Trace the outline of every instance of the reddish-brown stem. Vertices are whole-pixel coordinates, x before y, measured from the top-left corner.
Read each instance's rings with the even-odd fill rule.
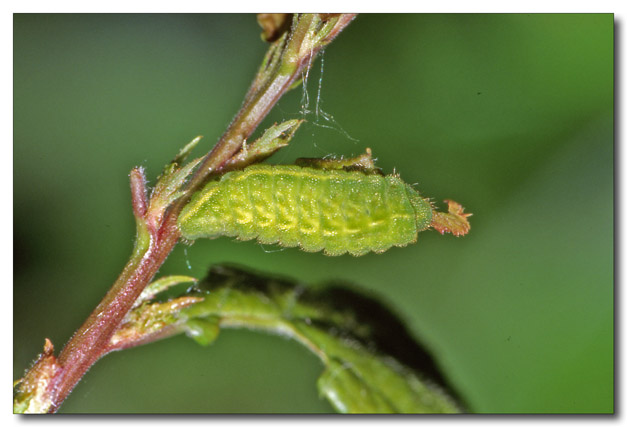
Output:
[[[58,362],[63,368],[62,373],[54,380],[51,413],[56,410],[81,378],[94,363],[108,351],[109,340],[146,285],[150,282],[177,242],[180,236],[176,224],[176,217],[172,215],[166,219],[156,235],[150,237],[148,245],[137,249],[110,290],[81,327],[73,336],[59,355]],[[139,241],[138,246],[144,243]]]
[[[138,230],[134,252],[115,283],[85,322],[64,347],[58,358],[58,363],[61,368],[59,374],[52,380],[49,391],[49,412],[55,412],[87,370],[102,356],[115,348],[110,346],[110,340],[145,287],[153,278],[176,244],[180,236],[176,223],[180,211],[192,193],[204,183],[209,175],[219,170],[240,148],[279,99],[290,87],[321,48],[328,43],[353,19],[355,15],[341,15],[337,21],[327,34],[317,43],[311,42],[312,28],[320,23],[320,18],[310,14],[300,16],[294,25],[278,65],[261,78],[257,77],[240,111],[214,148],[207,156],[187,186],[185,195],[171,205],[158,225],[144,220],[150,207],[146,205],[144,186],[145,181],[142,170],[134,169],[131,173],[131,189],[134,215],[137,219]]]
[[[260,87],[256,87],[257,79],[247,94],[244,104],[219,141],[204,162],[199,167],[188,188],[197,188],[205,180],[206,176],[221,166],[233,156],[241,147],[244,141],[251,135],[262,120],[294,82],[302,76],[303,69],[311,64],[318,51],[335,38],[354,18],[354,14],[341,15],[338,21],[326,37],[324,43],[312,46],[303,46],[314,16],[310,14],[301,17],[298,23],[294,25],[294,29],[282,54],[281,66],[277,67],[268,78],[264,79]]]

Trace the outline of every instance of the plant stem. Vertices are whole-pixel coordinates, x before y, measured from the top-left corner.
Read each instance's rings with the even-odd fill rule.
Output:
[[[158,225],[142,220],[150,206],[146,207],[141,185],[143,178],[142,172],[137,170],[131,171],[131,187],[134,213],[137,219],[138,229],[134,252],[119,277],[100,303],[65,346],[58,357],[59,371],[51,381],[45,384],[43,403],[37,406],[38,411],[55,412],[81,378],[96,361],[110,350],[109,341],[144,288],[153,278],[176,244],[180,236],[177,226],[178,214],[193,192],[203,185],[211,174],[217,172],[241,147],[280,98],[301,75],[305,67],[309,66],[316,54],[349,24],[355,15],[333,15],[321,17],[315,14],[294,15],[290,31],[270,47],[270,54],[281,56],[266,67],[262,66],[254,81],[238,114],[188,183],[184,195],[169,207]],[[24,377],[23,386],[37,387],[41,383],[35,374],[28,376],[36,369],[31,369]]]
[[[55,382],[51,411],[55,411],[90,367],[107,351],[109,340],[146,285],[151,281],[156,272],[165,260],[178,240],[178,233],[175,226],[167,233],[158,233],[165,238],[160,239],[149,236],[141,236],[138,232],[138,242],[131,258],[110,290],[84,323],[66,345],[60,354],[58,361],[63,368],[61,373]]]
[[[284,47],[279,60],[268,70],[260,70],[251,87],[240,110],[219,141],[199,168],[189,184],[189,188],[194,188],[203,183],[208,175],[220,167],[237,152],[280,98],[302,74],[303,70],[311,64],[316,54],[349,24],[356,15],[340,15],[336,23],[323,40],[316,43],[312,38],[312,33],[321,21],[320,17],[314,14],[305,14],[294,18],[291,32]],[[271,56],[276,45],[280,47],[284,40],[278,40],[270,50]]]

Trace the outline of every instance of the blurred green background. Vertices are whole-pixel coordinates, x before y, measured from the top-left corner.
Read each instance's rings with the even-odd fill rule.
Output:
[[[471,233],[463,239],[425,231],[418,244],[379,255],[329,257],[224,238],[177,248],[160,271],[161,275],[180,273],[202,277],[211,263],[232,262],[314,283],[340,278],[377,293],[400,313],[417,337],[431,348],[444,371],[477,413],[613,412],[613,15],[585,15],[379,15],[360,15],[326,50],[309,75],[309,119],[290,145],[270,160],[290,164],[297,156],[357,155],[369,146],[386,172],[395,170],[429,197],[456,200],[473,213]],[[128,173],[134,165],[144,165],[152,182],[181,146],[199,134],[206,136],[194,155],[210,148],[232,119],[266,50],[253,15],[30,15],[14,15],[14,378],[20,378],[49,336],[58,351],[104,295],[130,255],[135,228],[129,202]],[[331,407],[317,396],[315,381],[323,365],[297,343],[253,332],[227,330],[207,349],[182,336],[106,356],[88,372],[60,412],[211,412],[300,413],[331,412]],[[299,116],[304,100],[302,87],[285,96],[264,124]],[[336,121],[326,121],[316,108],[332,115]]]

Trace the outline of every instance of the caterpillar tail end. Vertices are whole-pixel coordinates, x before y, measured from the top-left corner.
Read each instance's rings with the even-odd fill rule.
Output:
[[[458,237],[466,235],[470,230],[470,225],[467,218],[473,214],[464,212],[463,206],[452,200],[444,200],[448,205],[448,213],[443,212],[433,211],[432,220],[430,226],[442,234],[449,232]]]

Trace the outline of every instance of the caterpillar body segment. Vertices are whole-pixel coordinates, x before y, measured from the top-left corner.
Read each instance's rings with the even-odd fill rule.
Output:
[[[404,246],[417,240],[417,233],[432,225],[432,205],[415,190],[395,175],[385,176],[341,169],[318,169],[293,165],[274,166],[266,165],[252,165],[243,170],[226,173],[220,180],[208,183],[205,188],[194,196],[179,217],[179,226],[182,236],[189,240],[205,237],[231,236],[243,240],[255,239],[264,244],[278,244],[285,247],[297,247],[310,252],[324,251],[326,255],[341,255],[347,252],[356,256],[371,252],[382,252],[393,246]]]

